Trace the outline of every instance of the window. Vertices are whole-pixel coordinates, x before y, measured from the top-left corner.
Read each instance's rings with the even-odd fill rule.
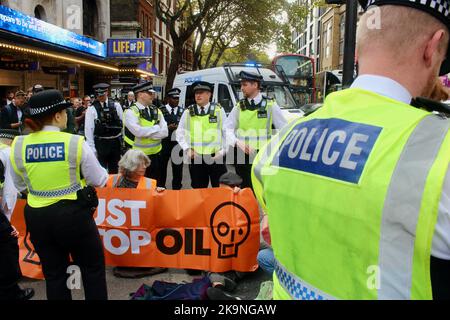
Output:
[[[218,91],[218,102],[224,109],[227,114],[230,113],[233,107],[233,103],[232,102],[230,93],[227,85],[223,84],[219,84]]]
[[[95,37],[97,33],[98,27],[98,9],[96,3],[96,1],[84,0],[83,1],[83,34],[91,37]]]
[[[309,38],[310,40],[313,39],[314,25],[311,25],[310,28],[310,34]]]
[[[143,12],[143,17],[142,30],[143,36],[146,37],[148,36],[147,32],[148,24],[147,26],[148,20],[147,22],[147,17]]]
[[[44,7],[40,6],[42,5],[37,5],[34,10],[34,12],[35,18],[36,18],[43,21],[47,21],[46,13]]]

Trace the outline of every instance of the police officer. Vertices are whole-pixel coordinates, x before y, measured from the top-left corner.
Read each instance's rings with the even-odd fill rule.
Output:
[[[21,273],[19,263],[18,231],[10,223],[11,216],[17,199],[18,192],[14,185],[9,170],[10,145],[15,137],[19,134],[17,130],[0,129],[0,192],[2,199],[0,213],[0,301],[5,300],[30,300],[34,295],[34,290],[30,288],[21,289],[18,283],[21,277]]]
[[[358,33],[359,75],[350,89],[330,94],[320,110],[285,127],[255,158],[253,184],[258,199],[265,207],[268,213],[272,244],[276,260],[274,283],[274,299],[450,299],[450,177],[449,173],[450,153],[449,119],[444,115],[409,105],[413,97],[429,96],[441,67],[441,75],[450,72],[448,45],[450,32],[449,1],[372,0],[361,2],[363,6],[380,5],[361,16]],[[381,22],[381,28],[374,27],[374,16]]]
[[[161,156],[162,144],[161,140],[168,136],[168,131],[167,124],[160,110],[152,104],[155,92],[151,82],[139,84],[132,88],[136,96],[137,101],[128,109],[125,110],[125,119],[124,123],[125,141],[127,147],[143,151],[151,159],[151,164],[146,170],[145,177],[155,179],[158,187],[164,187],[165,181],[161,181]]]
[[[93,187],[104,186],[108,178],[106,170],[101,167],[92,150],[81,136],[60,132],[66,127],[67,119],[66,108],[72,104],[65,102],[61,93],[56,90],[46,90],[32,96],[29,102],[29,118],[25,121],[35,131],[29,135],[16,137],[11,147],[11,174],[18,191],[28,191],[27,202],[24,212],[26,225],[32,243],[40,259],[46,282],[48,300],[71,300],[71,291],[67,288],[68,268],[72,257],[74,265],[80,267],[86,300],[102,300],[107,299],[103,246],[93,216],[93,214],[99,202]]]
[[[283,128],[287,123],[276,101],[261,94],[261,83],[264,77],[253,72],[241,71],[240,75],[241,89],[245,98],[239,101],[230,113],[225,124],[226,128],[230,131],[231,139],[231,145],[235,146],[235,165],[236,173],[243,178],[242,188],[252,187],[251,180],[251,167],[254,159],[259,149],[272,137],[272,128],[279,129]]]
[[[181,117],[176,135],[176,139],[187,156],[189,163],[189,167],[192,188],[208,188],[210,182],[213,187],[219,187],[219,177],[228,171],[224,163],[224,156],[228,148],[227,141],[228,141],[223,124],[226,119],[226,114],[219,104],[210,102],[213,89],[212,84],[202,81],[198,81],[192,85],[195,98],[196,104],[188,107]]]
[[[176,140],[175,133],[182,115],[184,111],[183,107],[179,106],[180,89],[174,88],[167,92],[168,103],[160,108],[168,125],[169,135],[168,137],[162,140],[162,150],[161,173],[161,180],[165,183],[167,176],[168,163],[171,159],[172,175],[172,190],[180,190],[182,187],[182,180],[183,170],[182,155],[180,155],[181,148]],[[172,158],[174,155],[176,158]]]
[[[108,93],[109,85],[101,82],[93,87],[95,91],[97,98],[88,109],[85,116],[85,132],[86,140],[91,147],[96,153],[99,161],[102,166],[107,169],[110,174],[116,174],[118,171],[118,163],[121,157],[122,139],[122,123],[123,111],[120,104],[108,98]]]

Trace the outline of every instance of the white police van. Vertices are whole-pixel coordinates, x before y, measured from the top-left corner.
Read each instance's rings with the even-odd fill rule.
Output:
[[[289,82],[283,81],[275,72],[268,68],[264,68],[259,65],[249,64],[225,64],[219,67],[183,73],[176,75],[173,86],[181,90],[180,97],[180,105],[186,107],[195,103],[192,88],[192,84],[197,81],[205,81],[214,85],[214,89],[212,97],[212,101],[220,104],[228,114],[240,99],[243,99],[243,95],[240,89],[239,72],[244,71],[251,72],[260,74],[263,78],[262,83],[262,94],[275,99],[289,122],[304,115],[304,113],[297,104],[289,88]]]

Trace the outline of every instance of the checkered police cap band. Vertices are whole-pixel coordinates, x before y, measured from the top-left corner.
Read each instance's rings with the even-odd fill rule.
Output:
[[[47,106],[41,107],[32,108],[32,107],[29,108],[29,112],[31,116],[40,115],[38,114],[44,113],[50,110],[51,109],[67,103],[68,102],[62,101],[55,104]]]
[[[450,0],[366,0],[366,4],[364,6],[364,1],[360,1],[362,5],[366,10],[369,6],[374,5],[378,6],[391,4],[392,5],[401,5],[413,7],[427,12],[439,19],[445,24],[449,25],[448,19],[450,15]]]
[[[14,140],[14,139],[17,135],[10,133],[0,133],[0,139],[7,139]]]

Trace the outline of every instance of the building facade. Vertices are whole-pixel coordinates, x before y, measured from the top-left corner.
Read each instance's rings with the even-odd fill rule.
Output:
[[[86,91],[85,80],[90,73],[109,73],[117,71],[115,67],[104,63],[105,57],[103,42],[110,36],[110,21],[109,0],[99,0],[93,1],[79,0],[0,0],[2,19],[0,26],[0,96],[9,90],[26,89],[38,83],[47,88],[56,88],[62,91],[66,97],[83,95]]]
[[[165,85],[167,77],[167,73],[172,59],[173,48],[173,44],[170,32],[167,27],[161,20],[156,17],[155,6],[154,0],[111,0],[111,38],[148,38],[152,39],[152,46],[151,71],[155,74],[151,78],[155,89],[158,93],[159,97],[163,99],[164,93],[167,89]],[[185,70],[191,70],[193,58],[192,51],[192,44],[187,42],[183,54],[183,64],[179,67]],[[162,3],[165,9],[173,12],[176,8],[176,0],[164,0]]]
[[[298,31],[293,31],[293,43],[297,53],[309,56],[314,58],[316,62],[316,72],[336,70],[342,70],[344,61],[345,16],[346,10],[346,5],[318,7],[313,8],[302,29]],[[359,14],[362,14],[362,10],[359,6]]]

